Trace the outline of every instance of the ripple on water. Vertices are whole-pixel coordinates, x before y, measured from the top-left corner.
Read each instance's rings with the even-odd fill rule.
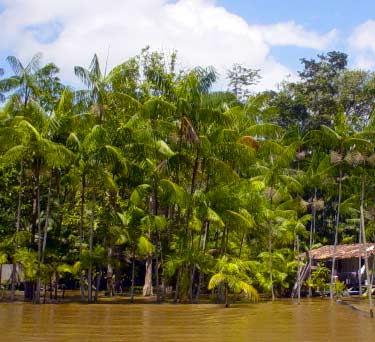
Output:
[[[110,341],[174,341],[289,341],[351,341],[359,339],[363,341],[373,341],[375,334],[375,323],[363,314],[327,300],[303,300],[300,306],[288,300],[255,304],[239,304],[226,309],[218,305],[155,305],[151,304],[133,305],[113,305],[109,304],[89,305],[72,304],[35,306],[30,304],[0,304],[0,341],[19,342],[36,341],[40,342],[75,341],[83,342]]]

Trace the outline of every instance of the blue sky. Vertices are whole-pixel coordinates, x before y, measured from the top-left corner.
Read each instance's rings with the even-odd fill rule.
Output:
[[[315,31],[322,34],[332,29],[338,29],[338,39],[331,45],[331,49],[335,49],[349,53],[351,58],[346,41],[356,27],[367,21],[375,18],[375,1],[367,0],[312,0],[308,1],[300,0],[288,0],[284,1],[276,0],[219,0],[217,3],[232,12],[241,16],[251,23],[258,24],[271,24],[276,22],[289,21],[293,21],[301,25],[307,29]],[[314,58],[317,53],[314,49],[309,49],[290,46],[286,47],[274,47],[273,54],[279,60],[293,67],[299,67],[299,58]]]
[[[309,1],[295,0],[282,1],[272,0],[139,0],[135,1],[129,0],[0,0],[0,19],[2,34],[0,46],[0,67],[4,67],[10,74],[4,58],[11,53],[26,61],[36,52],[43,52],[44,62],[53,61],[60,66],[62,79],[71,84],[77,84],[72,71],[74,65],[87,65],[95,51],[103,60],[110,49],[109,65],[113,66],[138,53],[142,47],[146,46],[169,53],[175,49],[179,51],[180,67],[213,64],[223,75],[230,65],[237,62],[262,70],[263,79],[259,88],[272,88],[287,77],[294,77],[300,66],[299,58],[312,58],[321,53],[336,49],[349,53],[351,68],[373,69],[375,65],[375,2],[368,0],[355,1],[343,0],[313,0]],[[225,81],[218,85],[225,88]]]

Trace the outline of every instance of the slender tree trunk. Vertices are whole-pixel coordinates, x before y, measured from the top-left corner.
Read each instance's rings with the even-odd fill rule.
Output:
[[[358,259],[358,276],[359,292],[360,297],[362,294],[362,278],[361,274],[362,262],[362,256],[363,252],[362,247],[363,249],[362,234],[361,222],[360,220],[359,233],[359,240],[360,248],[359,246],[360,251]]]
[[[298,293],[297,291],[298,299],[298,304],[300,304],[301,292],[301,268],[300,251],[300,247],[299,238],[297,234],[296,239],[297,244],[298,262],[297,279]]]
[[[132,267],[131,284],[130,299],[130,303],[134,303],[134,295],[135,277],[135,247],[133,248],[132,257]]]
[[[273,271],[272,252],[272,234],[271,229],[273,228],[270,228],[268,243],[269,262],[269,273],[271,289],[271,297],[273,302],[275,299],[274,287],[273,282]]]
[[[47,198],[46,214],[45,221],[43,238],[42,255],[42,263],[44,263],[45,256],[45,252],[47,240],[48,229],[50,212],[51,197],[52,179],[52,171],[51,171],[49,179],[48,193]]]
[[[311,282],[312,270],[312,264],[313,260],[312,255],[312,247],[314,243],[314,238],[316,219],[316,204],[315,204],[317,193],[317,189],[315,188],[313,201],[312,206],[312,219],[310,225],[309,247],[309,264],[310,266],[309,279]],[[309,288],[309,297],[312,297],[312,289],[310,285]]]
[[[111,298],[114,294],[113,287],[113,267],[110,261],[107,266],[107,288],[108,294]],[[112,256],[112,249],[110,246],[108,249],[108,259],[111,260]]]
[[[95,191],[93,188],[92,197],[92,206],[90,224],[89,245],[89,259],[88,280],[88,303],[92,303],[92,261],[93,243],[93,239],[95,219],[95,200],[96,202],[95,195]]]
[[[334,297],[333,293],[334,289],[334,276],[336,259],[336,255],[338,240],[338,231],[340,220],[340,210],[342,191],[342,172],[340,169],[339,178],[338,201],[337,211],[336,216],[335,233],[334,242],[334,246],[332,262],[331,275],[330,294],[330,298],[332,301]]]
[[[179,289],[180,281],[182,273],[182,269],[180,268],[178,272],[176,283],[175,294],[174,299],[174,303],[178,303],[179,301]]]
[[[79,237],[79,249],[80,261],[82,258],[82,251],[83,235],[84,219],[85,199],[86,179],[85,174],[82,175],[81,194],[81,201],[80,216]],[[80,270],[80,290],[81,300],[85,300],[84,285],[84,276],[82,270]]]
[[[202,249],[203,253],[205,253],[206,248],[207,238],[209,231],[209,221],[207,220],[205,220],[204,227],[204,233]],[[199,275],[197,291],[196,296],[196,302],[199,303],[201,287],[204,277],[202,270],[200,270]]]
[[[159,303],[160,301],[160,296],[159,267],[159,263],[160,243],[160,234],[157,228],[156,230],[157,239],[156,246],[156,256],[155,260],[156,290],[156,302]],[[154,178],[153,201],[153,214],[154,216],[158,215],[158,186],[157,181],[155,176]]]
[[[143,296],[152,296],[153,294],[152,277],[152,254],[150,251],[147,256],[146,263],[146,268],[144,284],[143,289]],[[157,184],[156,177],[154,177],[153,182],[153,190],[151,198],[151,207],[153,215],[156,216],[158,213],[157,190]],[[156,283],[157,289],[157,301],[158,299],[158,284],[159,280],[158,278],[158,274],[157,275],[157,285]],[[156,272],[158,273],[158,257],[157,255],[156,266]],[[151,241],[151,232],[149,228],[148,237]],[[158,251],[155,252],[158,254]]]
[[[230,304],[229,306],[228,295],[228,286],[229,285],[225,284],[225,307],[228,308],[229,308]]]
[[[191,270],[190,275],[189,293],[190,304],[191,303],[193,303],[193,287],[195,275],[195,271],[196,271],[195,265],[194,265]]]
[[[159,251],[157,250],[156,252],[155,265],[156,284],[156,303],[159,303],[160,301],[160,292],[159,275]],[[156,248],[158,249],[158,247]]]
[[[44,287],[43,298],[43,304],[47,303],[46,302],[47,290],[47,285],[48,284],[44,283]]]
[[[20,230],[21,208],[22,193],[23,179],[23,161],[21,161],[20,164],[19,182],[18,201],[17,207],[16,224],[16,235]],[[13,301],[15,297],[15,289],[17,278],[17,264],[14,259],[13,262],[12,268],[11,285],[11,294],[10,298],[12,302]],[[19,246],[15,245],[16,249]],[[1,286],[1,281],[0,284]]]
[[[367,293],[369,301],[369,313],[371,318],[375,317],[374,316],[373,311],[372,293],[372,289],[370,277],[369,266],[368,259],[367,246],[365,230],[364,211],[363,207],[364,201],[365,176],[363,174],[361,179],[362,183],[361,190],[360,216],[361,229],[362,231],[363,247],[365,263],[366,272],[367,284]]]
[[[143,290],[143,296],[151,296],[153,295],[152,278],[152,253],[148,253],[146,261],[146,268],[144,285]]]
[[[160,258],[161,272],[161,286],[160,291],[158,287],[159,302],[163,302],[165,297],[165,276],[163,264],[163,253],[161,241],[161,235],[159,230],[158,232],[158,243]],[[159,274],[159,270],[157,274],[158,280],[158,284],[160,281]],[[160,284],[159,284],[159,286],[160,288]]]
[[[55,275],[54,290],[54,300],[57,300],[58,298],[57,294],[58,290],[58,282],[59,280],[57,271],[55,271]]]
[[[36,283],[35,294],[34,303],[39,304],[40,304],[40,293],[41,281],[40,283],[41,261],[42,242],[41,235],[42,234],[41,227],[41,219],[40,212],[41,214],[40,192],[40,161],[37,161],[38,165],[37,166],[37,178],[36,176],[37,186],[36,190],[37,192],[37,218],[38,240],[38,277]]]
[[[102,271],[100,268],[96,278],[95,295],[94,300],[96,304],[98,301],[99,292],[100,288],[100,283],[102,275]]]
[[[242,257],[241,256],[241,254],[245,238],[245,231],[242,236],[241,241],[239,252],[238,258]]]

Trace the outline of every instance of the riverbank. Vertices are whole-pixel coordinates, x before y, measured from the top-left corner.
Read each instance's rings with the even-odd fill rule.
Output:
[[[83,301],[78,290],[64,290],[66,291],[59,290],[57,294],[56,298],[48,292],[44,295],[42,291],[41,303],[46,304],[67,304],[71,303],[82,304],[87,304],[87,298]],[[103,291],[99,291],[98,300],[96,304],[130,304],[130,297],[129,293],[119,294],[113,296],[109,296]],[[32,301],[24,299],[24,291],[16,291],[14,301],[10,301],[10,291],[3,291],[0,294],[0,303],[10,303],[17,302],[21,303],[28,302]],[[134,303],[139,304],[150,304],[157,303],[157,299],[156,295],[145,297],[141,295],[134,295]],[[199,304],[218,304],[215,295],[209,294],[201,294],[199,301]],[[231,295],[230,303],[248,303],[248,300],[238,295]],[[173,296],[167,296],[162,303],[174,303],[174,299]],[[269,301],[270,296],[261,294],[259,297],[259,301]],[[178,303],[187,304],[191,304],[187,297]]]

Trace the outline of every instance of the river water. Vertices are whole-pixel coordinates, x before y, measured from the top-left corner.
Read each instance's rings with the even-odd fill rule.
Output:
[[[190,342],[203,341],[311,341],[375,341],[375,321],[364,314],[342,305],[325,300],[305,300],[299,305],[289,300],[272,302],[233,305],[229,310],[217,305],[203,305],[109,304],[86,305],[74,304],[47,304],[38,306],[30,304],[0,304],[0,341],[14,342],[39,341],[37,342],[102,341],[108,342],[117,341],[161,341],[186,341]]]

